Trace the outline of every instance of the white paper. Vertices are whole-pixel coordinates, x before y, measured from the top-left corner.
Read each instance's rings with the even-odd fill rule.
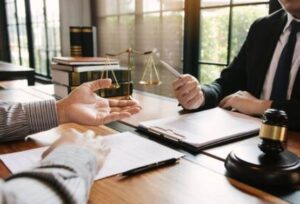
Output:
[[[171,117],[160,119],[141,122],[140,125],[147,128],[151,130],[151,127],[156,127],[164,129],[159,133],[166,134],[175,133],[184,137],[178,137],[180,140],[195,146],[197,147],[211,143],[222,139],[234,137],[244,135],[248,135],[256,132],[259,130],[261,123],[260,119],[252,117],[242,114],[225,110],[220,108],[215,108],[207,110],[173,117]]]
[[[111,176],[116,175],[129,170],[173,158],[179,158],[185,155],[181,153],[176,151],[152,141],[141,137],[129,132],[125,132],[103,137],[103,141],[111,147],[111,150],[103,166],[94,180],[102,179]],[[9,169],[12,173],[16,173],[25,170],[29,169],[37,165],[41,158],[42,152],[48,147],[43,147],[35,149],[19,152],[1,155],[0,154],[0,158]]]

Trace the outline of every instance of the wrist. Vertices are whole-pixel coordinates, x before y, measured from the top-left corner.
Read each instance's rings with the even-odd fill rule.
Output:
[[[63,99],[56,102],[56,104],[57,116],[58,114],[58,120],[59,124],[67,123],[68,122],[67,119],[65,112],[65,109]]]
[[[258,104],[257,108],[258,106],[258,111],[257,113],[258,115],[262,115],[267,109],[271,108],[272,101],[266,100],[258,100]]]

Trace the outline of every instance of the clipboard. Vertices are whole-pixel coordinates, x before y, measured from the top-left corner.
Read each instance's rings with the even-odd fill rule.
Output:
[[[205,149],[238,140],[254,136],[258,134],[261,124],[261,119],[235,112],[225,110],[217,107],[212,109],[187,114],[178,116],[159,119],[141,122],[137,128],[141,132],[155,139],[161,140],[173,145],[180,147],[192,153],[197,153]]]

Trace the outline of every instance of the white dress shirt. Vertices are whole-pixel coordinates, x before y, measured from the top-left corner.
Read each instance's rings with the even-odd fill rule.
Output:
[[[261,95],[261,99],[268,100],[269,100],[271,95],[273,84],[273,82],[275,75],[277,67],[281,53],[288,40],[291,30],[291,22],[294,20],[300,23],[300,19],[297,19],[290,14],[288,13],[287,23],[286,24],[280,37],[273,55],[271,63],[267,73],[262,91]],[[297,41],[295,47],[294,54],[291,66],[293,66],[291,68],[289,80],[289,84],[287,94],[287,100],[291,99],[291,95],[296,76],[300,65],[300,31],[297,35]]]

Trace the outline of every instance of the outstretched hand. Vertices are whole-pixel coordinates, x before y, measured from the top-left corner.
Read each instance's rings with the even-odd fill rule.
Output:
[[[66,97],[56,103],[59,121],[60,124],[69,122],[73,122],[85,125],[102,125],[113,121],[122,119],[139,112],[141,108],[137,102],[132,100],[124,100],[106,99],[98,96],[93,92],[101,89],[110,87],[111,83],[111,79],[100,79],[91,82],[87,82],[79,86]]]

